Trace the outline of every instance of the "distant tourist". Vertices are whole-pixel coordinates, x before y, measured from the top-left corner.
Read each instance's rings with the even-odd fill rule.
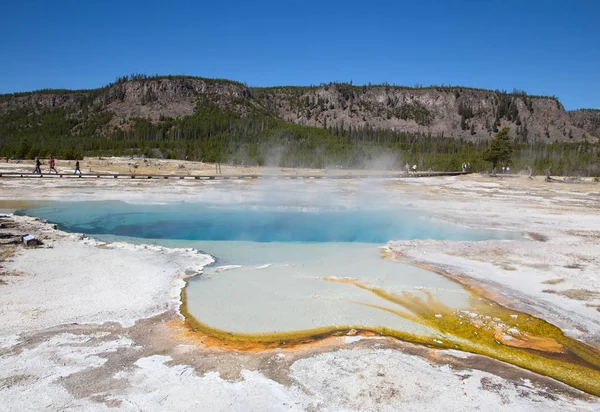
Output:
[[[510,172],[510,168],[508,165],[506,168],[506,173],[509,173]]]
[[[415,163],[412,168],[414,173],[418,172],[417,171],[417,166]]]
[[[58,173],[56,169],[55,168],[55,160],[51,154],[49,164],[49,170],[53,170],[56,174]]]
[[[80,169],[80,164],[78,160],[77,159],[75,166],[75,170],[74,174],[77,174],[78,171],[81,176],[82,173]]]
[[[470,172],[471,170],[471,165],[469,161],[467,164],[467,171]]]
[[[404,168],[405,168],[406,173],[408,176],[410,169],[410,167],[408,163],[406,163]]]
[[[504,165],[502,168],[502,174],[505,174],[506,172],[506,168]]]
[[[41,174],[41,167],[40,169],[41,163],[38,157],[35,157],[35,169],[33,173],[36,174]]]

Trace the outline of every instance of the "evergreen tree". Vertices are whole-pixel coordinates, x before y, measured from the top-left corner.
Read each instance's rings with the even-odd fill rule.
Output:
[[[497,133],[497,134],[491,142],[489,147],[482,153],[482,159],[492,163],[493,171],[494,175],[496,172],[497,163],[500,162],[508,163],[510,162],[513,149],[513,145],[509,134],[510,128],[504,128]]]

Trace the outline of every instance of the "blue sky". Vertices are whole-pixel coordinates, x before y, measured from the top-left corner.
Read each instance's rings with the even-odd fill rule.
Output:
[[[0,28],[0,93],[50,88],[93,88],[104,85],[123,75],[133,73],[183,74],[239,80],[251,86],[305,85],[352,80],[354,84],[386,82],[405,85],[451,84],[494,89],[523,89],[532,94],[557,95],[567,109],[600,108],[600,0],[534,0],[364,1],[195,1],[33,0],[5,1],[2,6],[3,19]]]

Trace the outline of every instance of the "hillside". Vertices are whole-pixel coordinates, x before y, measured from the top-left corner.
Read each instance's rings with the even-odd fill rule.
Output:
[[[240,102],[250,101],[250,91],[240,83],[224,80],[174,76],[148,78],[139,75],[131,80],[127,77],[119,79],[114,83],[99,89],[75,91],[50,89],[26,93],[0,95],[0,118],[4,124],[16,121],[24,128],[35,126],[37,118],[53,112],[60,112],[73,126],[68,132],[76,134],[83,128],[93,127],[95,133],[109,133],[113,128],[126,129],[133,118],[142,118],[157,122],[162,118],[168,117],[179,118],[193,114],[199,96],[209,96],[222,107],[241,108]],[[22,128],[12,131],[17,134]],[[244,115],[244,110],[240,110],[240,115]]]
[[[307,87],[250,88],[240,83],[227,80],[180,76],[156,76],[135,75],[124,77],[102,88],[90,90],[50,90],[0,95],[0,156],[25,158],[52,153],[65,158],[74,158],[86,154],[131,154],[250,164],[321,167],[366,167],[382,156],[389,157],[384,163],[397,166],[407,161],[420,167],[454,171],[466,160],[471,160],[476,170],[488,167],[478,156],[500,128],[510,127],[510,133],[518,147],[515,156],[524,167],[533,164],[538,171],[553,165],[560,170],[571,171],[583,169],[586,174],[596,173],[600,127],[600,111],[586,110],[567,112],[556,98],[458,87],[411,88],[385,85],[361,86],[339,83]]]
[[[249,88],[240,83],[230,81],[179,76],[150,77],[140,76],[132,79],[126,77],[101,89],[76,91],[60,90],[48,90],[10,95],[0,95],[0,115],[3,123],[18,120],[23,127],[27,127],[27,118],[33,122],[37,115],[59,110],[67,116],[74,127],[69,131],[76,134],[80,129],[93,127],[95,133],[109,133],[114,128],[126,129],[134,118],[144,118],[156,123],[162,118],[179,118],[193,114],[199,96],[207,96],[221,108],[232,109],[242,116],[251,108],[265,111],[273,116],[296,124],[328,128],[350,129],[377,128],[420,134],[457,137],[469,140],[490,139],[494,132],[503,127],[510,127],[512,136],[521,141],[575,141],[600,137],[600,111],[582,110],[567,112],[555,97],[529,96],[523,92],[509,93],[460,87],[438,87],[412,88],[386,85],[356,86],[340,83],[309,87]]]
[[[514,137],[521,141],[576,141],[588,138],[594,139],[600,136],[600,128],[591,126],[591,120],[575,122],[570,113],[565,111],[562,105],[555,97],[529,96],[523,92],[509,93],[459,87],[440,87],[410,88],[385,85],[371,86],[353,86],[346,84],[330,84],[317,87],[283,87],[252,89],[253,96],[271,111],[290,122],[321,127],[332,126],[362,128],[366,127],[389,129],[416,133],[452,136],[471,140],[490,139],[499,128],[510,127]]]
[[[596,109],[579,109],[581,110],[570,111],[569,113],[572,123],[577,127],[581,129],[586,131],[591,136],[600,137],[600,110]]]

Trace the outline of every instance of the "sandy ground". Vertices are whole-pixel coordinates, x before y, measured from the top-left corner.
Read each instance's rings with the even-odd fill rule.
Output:
[[[600,400],[547,378],[484,357],[447,350],[436,350],[382,338],[338,337],[300,348],[241,353],[212,347],[186,330],[177,309],[184,277],[197,273],[210,259],[194,251],[116,244],[108,245],[53,229],[50,225],[31,218],[9,216],[0,218],[0,411],[8,410],[325,410],[475,410],[479,409],[520,410],[600,410]],[[514,308],[529,311],[563,328],[568,334],[590,343],[600,345],[600,212],[600,186],[595,182],[551,183],[519,177],[496,178],[473,176],[377,182],[399,206],[432,211],[439,218],[470,226],[519,230],[536,239],[476,242],[412,241],[390,242],[389,246],[402,260],[437,267],[460,280],[484,288],[497,299]],[[208,187],[180,182],[76,181],[67,182],[16,180],[0,180],[0,208],[10,209],[43,199],[113,199],[142,200],[186,198],[190,191],[205,191]],[[13,234],[33,233],[45,242],[40,248],[25,248],[11,243]],[[344,182],[341,191],[359,190],[363,182]],[[131,159],[117,159],[121,167]],[[169,166],[176,174],[180,166]]]

